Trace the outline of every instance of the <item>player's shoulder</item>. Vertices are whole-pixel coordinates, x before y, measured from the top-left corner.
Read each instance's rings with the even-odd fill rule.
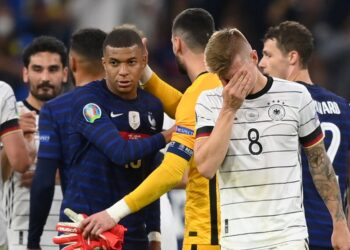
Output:
[[[275,77],[272,77],[273,81],[272,88],[272,90],[278,90],[287,92],[291,91],[295,92],[308,93],[308,91],[306,87],[302,84],[300,84],[296,82],[291,81]]]
[[[58,96],[51,100],[47,101],[44,105],[44,106],[51,107],[55,107],[62,104],[63,103],[65,103],[71,100],[74,92],[76,89],[73,90],[65,93],[64,93],[59,96]]]
[[[101,79],[103,80],[99,80],[93,81],[83,86],[79,87],[76,88],[73,92],[73,96],[78,96],[84,94],[96,94],[100,93],[101,89],[103,88],[105,83],[105,79]]]
[[[140,88],[138,88],[138,98],[142,101],[140,102],[149,103],[158,106],[162,106],[160,99],[148,92]]]
[[[1,95],[4,95],[13,94],[13,91],[10,85],[7,83],[3,81],[0,81],[0,91]]]
[[[215,100],[222,99],[223,86],[220,86],[215,88],[202,91],[199,96],[197,100],[197,102],[210,102]]]
[[[197,77],[184,93],[183,97],[181,98],[192,98],[192,96],[198,96],[202,91],[215,88],[221,86],[223,86],[222,85],[217,75],[212,73],[206,72],[204,72],[197,76]]]

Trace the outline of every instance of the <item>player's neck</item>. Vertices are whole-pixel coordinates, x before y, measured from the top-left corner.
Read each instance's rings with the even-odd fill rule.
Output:
[[[204,55],[202,54],[192,54],[188,56],[187,57],[185,61],[186,63],[187,74],[191,81],[192,83],[198,76],[198,75],[205,71],[206,71],[206,69],[204,61]]]
[[[40,110],[43,105],[44,105],[44,101],[41,101],[37,99],[33,96],[30,93],[29,95],[26,99],[27,102],[33,107],[38,110]]]
[[[313,85],[312,81],[311,80],[310,75],[307,69],[300,69],[292,71],[287,80],[294,81],[300,81],[309,84]]]
[[[79,87],[83,86],[91,82],[96,80],[100,80],[104,78],[105,76],[104,72],[103,72],[99,74],[93,74],[82,72],[78,73],[74,74],[75,82],[76,86]]]

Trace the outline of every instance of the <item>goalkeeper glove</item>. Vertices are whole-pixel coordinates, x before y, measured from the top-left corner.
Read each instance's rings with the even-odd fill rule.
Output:
[[[102,249],[121,250],[124,239],[124,232],[127,230],[121,225],[115,225],[112,229],[101,234],[99,236],[97,239],[84,238],[81,231],[80,226],[80,221],[87,216],[86,215],[78,214],[74,213],[71,209],[67,209],[63,212],[73,221],[72,223],[62,222],[57,223],[56,228],[57,231],[64,234],[53,238],[53,242],[56,244],[61,244],[68,245],[61,249],[64,250],[71,250],[78,249],[87,250]]]

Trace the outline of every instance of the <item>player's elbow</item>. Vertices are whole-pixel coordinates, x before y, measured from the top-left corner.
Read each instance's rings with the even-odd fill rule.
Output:
[[[198,172],[204,177],[208,179],[212,179],[215,175],[215,172],[213,172],[209,165],[207,164],[209,163],[198,161],[200,162],[196,161]]]

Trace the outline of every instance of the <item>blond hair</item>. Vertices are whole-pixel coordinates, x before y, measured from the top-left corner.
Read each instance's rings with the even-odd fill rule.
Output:
[[[233,60],[238,54],[244,58],[248,57],[252,49],[249,43],[245,37],[238,29],[234,28],[229,29],[227,28],[215,32],[209,40],[205,50],[205,60],[206,66],[209,71],[218,75],[222,77],[228,72]]]

